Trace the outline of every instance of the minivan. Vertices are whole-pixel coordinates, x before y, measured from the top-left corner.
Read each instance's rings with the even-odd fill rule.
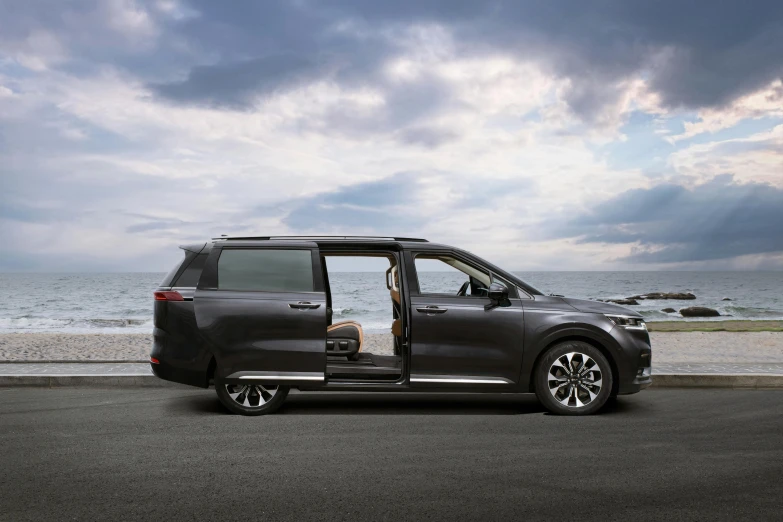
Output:
[[[651,345],[646,325],[641,315],[614,304],[544,294],[512,274],[464,250],[420,239],[399,237],[307,236],[222,237],[204,243],[182,246],[184,255],[154,293],[154,338],[150,361],[154,375],[170,381],[206,388],[213,384],[221,403],[232,412],[245,415],[269,414],[280,407],[292,387],[302,391],[535,393],[544,407],[555,414],[582,415],[597,412],[610,397],[638,392],[651,384]],[[329,261],[337,257],[379,257],[387,269],[376,276],[387,292],[389,349],[377,354],[359,322],[334,320]],[[438,286],[427,279],[424,265],[440,267],[455,274],[453,288]]]

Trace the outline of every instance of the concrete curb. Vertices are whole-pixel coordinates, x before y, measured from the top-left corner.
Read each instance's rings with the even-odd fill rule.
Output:
[[[177,387],[186,386],[160,379],[152,375],[127,375],[0,375],[0,387],[46,387],[50,388],[57,387]]]
[[[115,387],[179,387],[186,386],[160,379],[152,375],[135,374],[97,375],[45,375],[0,375],[0,387]],[[773,374],[654,374],[651,388],[717,388],[740,389],[783,389],[783,375]]]
[[[773,389],[778,388],[783,389],[783,375],[777,374],[686,374],[653,374],[652,378],[653,382],[651,387],[658,388],[719,388],[742,389]]]
[[[81,360],[77,359],[42,359],[36,360],[32,359],[18,360],[0,360],[0,364],[81,364],[88,364],[92,363],[103,364],[141,364],[150,362],[148,358],[147,359],[131,360],[112,360],[108,359],[104,360],[100,359],[85,359]]]

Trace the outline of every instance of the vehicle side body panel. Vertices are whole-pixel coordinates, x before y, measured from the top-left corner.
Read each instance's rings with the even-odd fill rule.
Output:
[[[411,298],[411,381],[413,385],[433,387],[438,385],[437,381],[426,381],[425,379],[440,376],[486,377],[506,381],[505,385],[517,383],[522,362],[524,331],[523,310],[519,299],[514,299],[509,306],[484,310],[490,302],[489,298],[446,296],[419,295]],[[446,311],[441,313],[420,312],[433,306]]]

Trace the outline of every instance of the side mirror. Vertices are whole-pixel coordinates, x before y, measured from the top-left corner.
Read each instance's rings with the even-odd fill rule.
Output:
[[[506,305],[508,302],[509,289],[502,283],[498,282],[492,282],[488,291],[488,296],[491,302],[487,305],[485,305],[485,310],[488,310],[497,306]]]

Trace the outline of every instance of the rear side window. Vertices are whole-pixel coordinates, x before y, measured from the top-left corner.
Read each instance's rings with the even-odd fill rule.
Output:
[[[182,261],[174,266],[166,275],[163,280],[160,284],[161,287],[167,287],[171,286],[171,282],[176,275],[182,265]]]
[[[172,286],[179,287],[195,287],[197,286],[208,255],[206,254],[198,254],[182,273]]]
[[[246,290],[276,292],[312,292],[314,287],[313,282],[313,274],[312,255],[310,250],[234,249],[225,249],[221,252],[218,262],[218,288],[229,290]]]

